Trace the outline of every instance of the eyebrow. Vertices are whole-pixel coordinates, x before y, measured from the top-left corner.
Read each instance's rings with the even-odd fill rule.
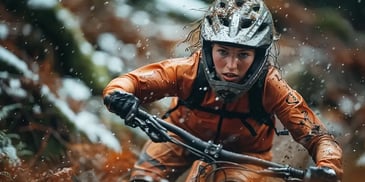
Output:
[[[251,48],[239,47],[225,46],[227,45],[216,44],[217,46],[221,48],[228,49],[232,47],[233,48],[237,48],[241,51],[249,51],[254,49]]]

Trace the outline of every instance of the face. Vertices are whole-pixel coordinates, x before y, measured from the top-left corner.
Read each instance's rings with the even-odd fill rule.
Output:
[[[235,47],[214,43],[212,49],[212,55],[215,68],[217,75],[221,80],[237,83],[242,80],[249,68],[252,64],[254,60],[255,54],[255,50],[253,49],[239,47]]]

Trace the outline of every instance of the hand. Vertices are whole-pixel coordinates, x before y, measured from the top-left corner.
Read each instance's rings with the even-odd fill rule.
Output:
[[[310,167],[307,171],[305,177],[305,182],[337,182],[339,181],[336,174],[334,170],[328,167]]]
[[[119,91],[115,91],[105,97],[104,98],[104,103],[109,110],[114,113],[118,115],[123,119],[125,120],[126,124],[127,125],[131,126],[132,123],[130,123],[134,118],[138,111],[139,103],[140,103],[138,98],[131,94],[126,92]]]

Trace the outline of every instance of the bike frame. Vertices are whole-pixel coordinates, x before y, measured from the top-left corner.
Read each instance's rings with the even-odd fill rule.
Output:
[[[139,108],[137,113],[129,116],[125,121],[126,125],[134,128],[138,127],[150,137],[153,142],[170,142],[184,147],[200,158],[203,161],[209,164],[216,163],[220,161],[226,161],[237,164],[250,164],[262,167],[264,169],[260,171],[255,171],[255,172],[264,176],[283,179],[285,181],[310,181],[308,175],[311,174],[311,168],[305,169],[305,170],[296,168],[286,165],[264,160],[262,159],[247,155],[236,153],[223,149],[221,145],[217,145],[210,141],[204,141],[196,137],[188,132],[177,126],[167,122],[162,119],[150,114]],[[181,141],[169,135],[167,131],[174,133],[183,140]]]

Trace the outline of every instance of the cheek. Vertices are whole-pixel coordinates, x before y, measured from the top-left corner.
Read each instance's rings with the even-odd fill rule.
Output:
[[[225,64],[223,60],[219,60],[219,59],[213,57],[213,61],[215,68],[217,71],[218,72],[222,72],[220,71],[224,68]]]
[[[249,62],[245,62],[243,65],[244,69],[248,70],[251,65],[252,65],[253,61],[247,61]]]
[[[254,59],[252,57],[252,59],[244,61],[241,66],[242,69],[243,67],[243,70],[247,70],[253,63]]]
[[[239,72],[240,76],[241,76],[243,77],[247,72],[251,65],[252,65],[253,61],[248,61],[250,62],[245,62],[240,65],[239,66]]]

